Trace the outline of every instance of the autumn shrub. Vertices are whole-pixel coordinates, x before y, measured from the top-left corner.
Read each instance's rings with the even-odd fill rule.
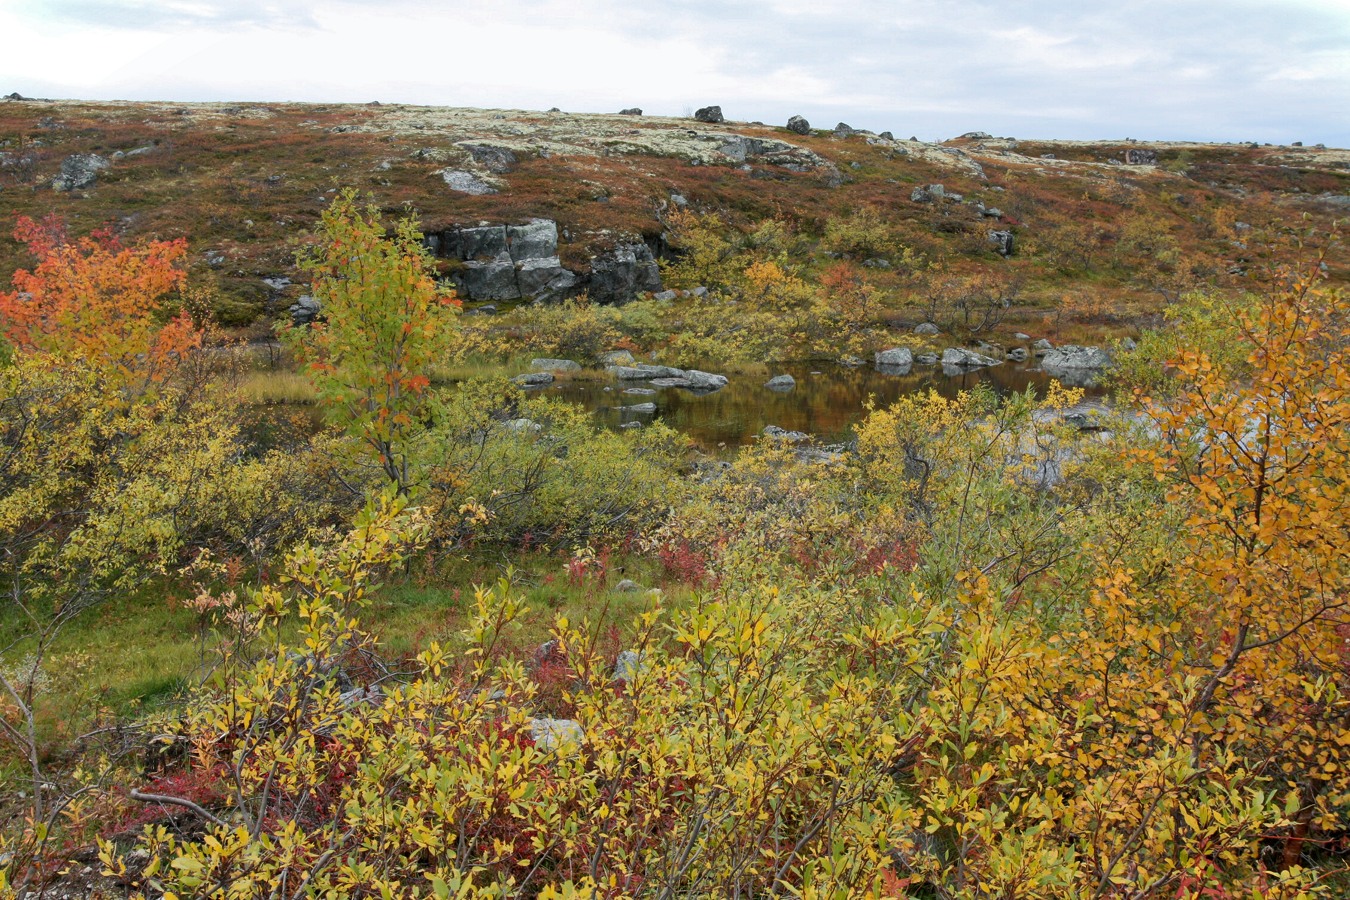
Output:
[[[322,322],[282,327],[280,337],[306,367],[326,415],[365,448],[385,477],[407,493],[417,476],[411,469],[412,444],[419,438],[421,417],[428,401],[431,364],[441,358],[447,346],[452,315],[459,303],[437,285],[431,274],[430,257],[410,219],[397,223],[390,237],[376,208],[360,209],[355,191],[344,191],[323,211],[319,244],[301,258],[313,278],[312,291],[324,310]]]
[[[428,454],[422,461],[430,473],[426,501],[434,511],[435,537],[449,547],[468,541],[518,543],[562,547],[620,538],[642,531],[680,501],[683,491],[680,475],[685,443],[672,431],[657,423],[636,431],[615,432],[598,428],[583,410],[555,399],[527,395],[503,383],[469,382],[448,395],[428,438]]]

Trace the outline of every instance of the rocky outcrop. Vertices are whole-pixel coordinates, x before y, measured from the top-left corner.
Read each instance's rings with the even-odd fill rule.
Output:
[[[562,267],[557,255],[558,233],[556,223],[545,219],[536,219],[522,225],[501,225],[451,229],[434,236],[429,242],[439,255],[463,261],[464,266],[452,276],[463,296],[470,300],[560,299],[576,292],[582,281],[577,275]]]
[[[662,288],[657,262],[646,244],[639,242],[620,245],[611,250],[592,258],[588,289],[590,300],[604,304],[622,304],[632,301],[639,292],[659,292]]]
[[[1156,165],[1158,161],[1156,150],[1150,149],[1131,148],[1124,151],[1124,162],[1128,165]]]

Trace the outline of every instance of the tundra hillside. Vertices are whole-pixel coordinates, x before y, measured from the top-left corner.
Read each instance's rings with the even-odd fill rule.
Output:
[[[862,132],[727,123],[713,106],[689,120],[380,106],[97,104],[11,100],[0,105],[0,206],[13,218],[0,330],[0,896],[121,898],[836,897],[1055,900],[1309,899],[1350,894],[1350,301],[1336,217],[1347,203],[1346,153],[1323,148],[1027,142],[971,134],[939,146]],[[910,371],[936,332],[958,370],[1028,355],[1029,332],[1108,347],[1075,351],[1112,392],[1090,406],[1068,376],[1020,393],[921,391],[859,405],[846,442],[770,429],[738,451],[714,455],[659,419],[617,429],[537,384],[593,380],[614,392],[718,394],[728,379],[689,366],[716,359],[743,379],[778,361]]]

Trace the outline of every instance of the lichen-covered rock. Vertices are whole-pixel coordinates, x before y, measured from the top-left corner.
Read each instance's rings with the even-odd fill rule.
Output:
[[[473,173],[465,170],[444,169],[439,172],[445,183],[453,190],[463,193],[476,196],[494,194],[498,192],[497,188]]]
[[[67,191],[80,189],[93,185],[97,179],[98,173],[110,167],[110,162],[96,154],[76,154],[66,158],[61,164],[60,173],[52,182],[52,187],[58,191]]]
[[[809,135],[811,131],[811,127],[809,121],[805,118],[799,115],[793,115],[787,122],[786,126],[787,130],[800,135]]]

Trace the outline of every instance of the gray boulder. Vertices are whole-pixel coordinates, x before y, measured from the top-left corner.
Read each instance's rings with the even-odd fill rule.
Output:
[[[635,116],[639,116],[643,115],[643,110],[640,108],[634,107],[620,110],[618,114],[620,115]]]
[[[915,357],[915,361],[917,364],[930,366],[938,364],[938,356],[934,353],[929,352],[920,354]]]
[[[776,391],[790,391],[795,387],[796,383],[792,375],[785,374],[781,374],[772,377],[765,385],[768,389]]]
[[[552,373],[548,372],[533,372],[519,375],[512,378],[511,381],[515,384],[522,387],[541,387],[550,384],[554,381],[554,377]]]
[[[1053,375],[1055,370],[1098,370],[1111,366],[1112,360],[1107,352],[1095,346],[1086,347],[1073,345],[1065,345],[1047,352],[1042,359],[1042,367]]]
[[[684,376],[684,371],[673,367],[645,364],[639,364],[635,366],[616,365],[606,366],[606,372],[621,380],[650,380],[660,378],[680,378]]]
[[[914,327],[913,333],[917,335],[930,336],[938,335],[941,331],[936,324],[925,322]]]
[[[657,410],[656,404],[652,402],[644,402],[625,406],[615,407],[621,414],[654,414]]]
[[[720,106],[714,105],[698,109],[693,116],[697,121],[711,124],[715,124],[724,122],[724,118]]]
[[[689,383],[690,389],[702,391],[714,391],[720,389],[728,384],[728,378],[723,375],[705,372],[691,369],[684,372],[684,377]]]
[[[1007,359],[1016,362],[1024,362],[1029,356],[1027,349],[1022,347],[1018,347],[1012,349],[1007,352]]]
[[[580,364],[572,360],[549,358],[536,358],[531,360],[530,364],[531,370],[547,372],[576,371],[581,369]]]
[[[1026,342],[1031,340],[1030,336],[1024,333],[1020,332],[1015,332],[1013,336],[1015,340]]]
[[[597,358],[597,362],[603,366],[634,366],[636,362],[631,352],[627,350],[615,350],[601,353]]]
[[[894,348],[876,352],[874,358],[875,365],[879,367],[902,367],[907,368],[913,365],[914,359],[912,351],[907,348]]]
[[[835,127],[832,134],[837,138],[845,138],[853,135],[858,132],[847,124],[840,121]]]
[[[932,202],[944,198],[946,194],[945,186],[941,184],[929,184],[931,185],[917,187],[912,190],[910,197],[911,201],[916,202]]]
[[[1013,232],[1009,230],[993,230],[988,233],[988,240],[996,245],[995,249],[1002,256],[1006,258],[1013,255],[1015,247],[1015,242]]]
[[[97,178],[98,173],[110,167],[110,163],[105,159],[95,154],[76,154],[66,158],[61,164],[60,173],[52,182],[52,187],[58,191],[66,191],[80,189],[93,185]]]
[[[1048,339],[1042,338],[1033,342],[1032,347],[1033,353],[1038,357],[1043,357],[1053,349],[1053,345]]]
[[[296,303],[290,306],[288,310],[293,322],[296,326],[307,325],[318,319],[321,309],[321,303],[310,295],[303,295],[297,299]]]
[[[805,118],[799,115],[794,115],[787,121],[786,128],[792,132],[804,136],[810,134],[811,130],[809,121]]]
[[[1157,152],[1151,149],[1143,149],[1131,148],[1124,151],[1124,162],[1128,165],[1156,165],[1158,161]]]
[[[941,358],[942,366],[966,370],[998,365],[1000,361],[964,348],[948,348],[943,353]]]

